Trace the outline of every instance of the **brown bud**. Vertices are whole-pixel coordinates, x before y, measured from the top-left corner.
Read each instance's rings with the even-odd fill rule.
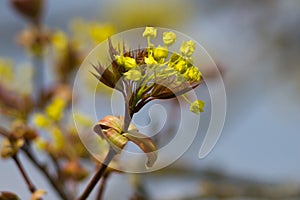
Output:
[[[66,177],[77,181],[81,181],[82,180],[88,176],[88,171],[84,168],[82,167],[78,161],[69,161],[63,168],[63,173]]]
[[[8,138],[4,138],[2,142],[1,157],[4,158],[9,158],[15,155],[18,151],[23,145],[24,144],[24,140],[22,139],[13,139],[9,140]]]
[[[20,200],[20,198],[15,194],[10,192],[4,191],[0,191],[0,200]]]
[[[43,8],[44,0],[10,0],[11,4],[16,11],[23,16],[31,21],[32,23],[37,24],[40,22],[42,14]]]

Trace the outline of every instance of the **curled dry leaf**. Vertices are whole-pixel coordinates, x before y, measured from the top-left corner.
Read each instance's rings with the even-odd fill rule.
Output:
[[[139,132],[134,130],[135,131],[130,131],[128,132],[123,134],[124,136],[128,138],[128,140],[136,144],[146,155],[148,160],[146,164],[147,169],[148,168],[152,167],[155,162],[157,159],[158,154],[157,151],[157,147],[153,140],[145,135]]]

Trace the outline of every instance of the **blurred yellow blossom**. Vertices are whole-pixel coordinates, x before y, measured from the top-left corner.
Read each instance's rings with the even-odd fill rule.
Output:
[[[50,132],[53,140],[53,144],[56,149],[60,149],[64,147],[65,141],[65,139],[62,132],[59,128],[54,126],[55,127],[51,127]]]
[[[50,118],[55,121],[59,121],[62,117],[63,115],[63,111],[66,105],[66,103],[63,99],[56,97],[55,97],[47,107],[46,106],[45,112],[49,118]]]
[[[37,148],[41,150],[46,150],[47,146],[48,146],[48,142],[40,137],[38,137],[34,142]]]
[[[14,77],[13,66],[13,62],[11,60],[3,58],[0,58],[0,82],[4,83],[8,83],[12,81]]]
[[[157,0],[148,1],[134,0],[127,0],[125,1],[118,1],[118,3],[109,3],[99,11],[106,17],[106,19],[117,25],[119,29],[124,30],[131,28],[141,27],[147,25],[151,25],[163,27],[176,27],[180,26],[185,23],[188,23],[188,20],[198,11],[194,1],[189,1],[187,4],[186,1],[178,0],[163,0],[165,1]],[[178,14],[183,13],[185,14]]]
[[[63,31],[56,31],[52,36],[51,40],[53,45],[56,50],[60,52],[65,51],[68,45],[68,39],[66,35]]]
[[[95,22],[93,22],[89,24],[89,34],[92,40],[95,44],[97,44],[107,39],[109,39],[107,38],[115,33],[115,28],[109,24],[102,24]]]
[[[83,19],[79,18],[75,18],[77,19],[72,20],[70,24],[70,30],[72,34],[71,36],[72,40],[76,42],[81,48],[89,46],[90,49],[92,44],[94,47],[94,45],[99,43],[105,40],[110,36],[112,36],[116,31],[116,27],[111,24],[107,23],[103,23],[96,21],[87,21]]]
[[[44,115],[39,113],[35,115],[34,114],[33,120],[34,124],[39,127],[43,128],[47,128],[45,127],[49,126],[50,122],[49,118],[48,118]]]

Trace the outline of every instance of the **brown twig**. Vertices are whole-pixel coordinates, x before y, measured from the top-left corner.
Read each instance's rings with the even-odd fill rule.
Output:
[[[12,158],[16,164],[24,179],[31,193],[34,193],[36,191],[36,187],[33,184],[26,172],[22,164],[17,155],[17,154],[13,156],[12,157]]]
[[[102,165],[96,173],[92,179],[89,183],[85,190],[84,190],[82,194],[78,199],[79,200],[85,200],[90,194],[100,179],[104,174],[107,167],[112,160],[116,154],[115,150],[111,148],[110,148],[108,153]]]
[[[105,173],[102,179],[102,183],[101,181],[100,186],[96,199],[97,200],[101,200],[103,196],[105,188],[106,188],[106,184],[109,176],[110,176],[110,173],[108,172],[106,173]]]
[[[49,172],[45,166],[39,163],[28,146],[25,147],[27,148],[23,147],[22,149],[25,154],[30,161],[39,169],[48,181],[52,187],[56,190],[57,194],[63,199],[66,200],[71,199],[68,197],[68,193],[65,190],[63,186],[58,180],[59,179],[54,179],[52,175]]]

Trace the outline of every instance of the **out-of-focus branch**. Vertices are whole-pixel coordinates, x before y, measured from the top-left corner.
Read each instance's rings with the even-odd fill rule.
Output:
[[[58,195],[63,199],[66,200],[70,199],[68,193],[69,192],[66,192],[64,187],[57,178],[53,178],[53,177],[44,165],[40,164],[38,160],[36,159],[31,150],[28,146],[26,146],[22,148],[23,151],[27,157],[42,173],[49,182],[53,188],[57,191]]]
[[[96,200],[100,200],[104,197],[103,196],[106,186],[107,181],[109,176],[110,176],[110,172],[106,172],[108,173],[105,173],[99,186],[100,186],[99,189],[96,199]]]
[[[16,164],[24,179],[31,193],[34,193],[36,190],[36,188],[30,179],[25,170],[20,160],[19,159],[17,154],[12,157],[12,158]]]
[[[100,179],[104,174],[109,164],[112,160],[116,154],[115,150],[111,148],[110,149],[102,165],[96,173],[92,179],[89,183],[85,190],[84,190],[82,194],[78,199],[79,200],[83,200],[87,199],[91,192],[94,188]]]

